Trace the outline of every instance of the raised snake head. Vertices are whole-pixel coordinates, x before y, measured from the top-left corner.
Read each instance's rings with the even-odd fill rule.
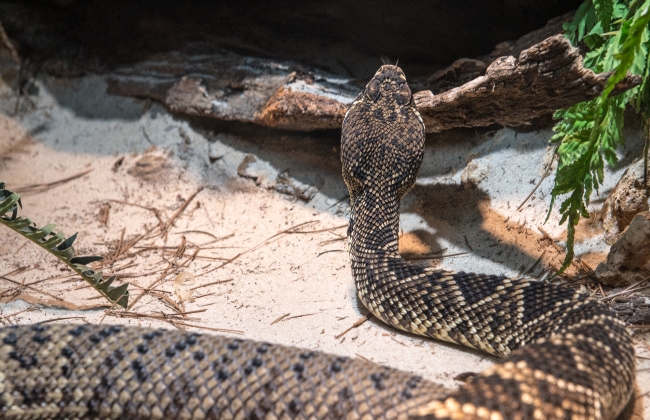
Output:
[[[362,193],[400,200],[413,186],[422,161],[424,148],[425,132],[424,124],[416,108],[403,71],[395,65],[383,65],[366,86],[364,90],[351,105],[344,119],[342,128],[341,153],[343,168],[343,176],[350,193],[352,205]]]

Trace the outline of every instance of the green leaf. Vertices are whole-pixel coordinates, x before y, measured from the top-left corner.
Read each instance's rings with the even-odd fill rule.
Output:
[[[30,225],[33,223],[28,219],[17,217],[17,204],[20,204],[20,196],[5,189],[5,183],[0,181],[0,222],[6,226],[49,252],[71,268],[85,280],[111,303],[127,308],[129,296],[128,282],[116,287],[111,286],[115,276],[103,282],[101,270],[96,272],[85,264],[101,260],[101,256],[76,256],[72,245],[77,236],[77,233],[66,239],[62,231],[54,232],[56,225],[49,224],[39,229]],[[6,216],[10,211],[11,217]]]
[[[584,65],[596,72],[612,72],[600,96],[567,109],[556,111],[553,116],[560,120],[554,127],[555,133],[549,141],[557,145],[556,152],[559,158],[549,213],[558,198],[564,198],[559,207],[561,216],[560,223],[567,223],[567,256],[558,274],[565,270],[571,262],[574,250],[575,228],[581,217],[588,217],[587,208],[592,191],[597,190],[604,180],[604,165],[616,166],[617,160],[616,149],[624,143],[623,129],[625,108],[628,103],[635,104],[637,111],[642,113],[646,122],[650,117],[650,82],[648,82],[650,70],[650,1],[586,0],[579,8],[572,22],[564,25],[565,35],[574,45],[581,39],[589,50],[585,55]],[[610,96],[617,84],[625,78],[629,71],[642,76],[641,86],[627,91],[615,97]]]
[[[601,97],[605,98],[609,95],[619,81],[620,82],[631,68],[635,61],[635,55],[640,52],[644,35],[647,35],[647,28],[650,23],[650,0],[646,0],[640,8],[636,12],[632,20],[623,22],[621,26],[621,34],[618,40],[619,50],[612,55],[619,62],[615,67],[615,72],[608,80]]]
[[[648,58],[649,44],[650,28],[646,27],[642,32],[641,37],[641,42],[636,53],[634,55],[632,64],[629,70],[632,74],[642,75],[645,73],[647,58]]]
[[[49,238],[43,241],[34,241],[37,243],[42,247],[46,249],[52,248],[54,247],[65,240],[65,236],[63,232],[59,231],[60,232],[57,232]]]
[[[583,40],[587,46],[591,51],[604,45],[605,44],[605,40],[601,34],[587,34],[583,39]]]
[[[30,229],[30,232],[26,233],[25,234],[26,237],[35,241],[40,240],[44,238],[48,235],[55,229],[56,225],[54,224],[49,224],[40,229]]]
[[[565,31],[565,36],[570,40],[573,45],[576,45],[593,26],[596,20],[596,15],[594,6],[590,0],[583,2],[576,12],[572,21],[563,24],[563,28]]]
[[[99,256],[82,256],[80,257],[76,257],[70,258],[69,262],[72,264],[78,264],[85,265],[94,262],[103,260],[103,257]]]
[[[648,110],[648,106],[650,103],[650,54],[647,54],[645,66],[642,74],[643,76],[643,80],[641,85],[638,89],[638,95],[635,101],[635,107],[637,112],[642,112],[644,115],[644,119],[646,119],[650,116]],[[646,50],[648,45],[646,44]]]
[[[75,240],[76,240],[78,233],[75,233],[60,244],[57,246],[57,250],[62,251],[71,247]]]
[[[593,0],[594,7],[597,20],[600,25],[601,25],[605,32],[610,30],[610,26],[612,18],[614,7],[614,0]]]
[[[16,205],[20,197],[17,193],[14,193],[3,189],[2,188],[4,199],[0,204],[0,215],[3,215],[8,212],[12,210]]]
[[[613,23],[619,23],[620,25],[620,20],[624,18],[627,14],[628,13],[628,9],[627,5],[623,2],[617,2],[619,1],[615,2],[612,17],[614,19]]]
[[[595,72],[602,72],[602,69],[598,68],[602,63],[604,57],[606,53],[606,44],[603,42],[601,46],[594,46],[592,50],[585,54],[583,61],[583,65],[587,68],[591,69]],[[588,37],[597,37],[602,40],[601,36],[595,35],[591,35]],[[587,42],[587,38],[585,38],[585,42]]]

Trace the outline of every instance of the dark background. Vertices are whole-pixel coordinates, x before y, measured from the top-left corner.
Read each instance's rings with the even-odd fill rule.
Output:
[[[582,0],[500,0],[322,1],[269,1],[247,0],[229,1],[69,0],[24,2],[0,1],[0,18],[10,38],[18,41],[21,55],[37,60],[41,58],[60,58],[90,61],[107,68],[144,58],[158,52],[177,50],[200,53],[232,52],[253,56],[297,61],[305,65],[323,68],[344,76],[366,79],[374,73],[382,56],[395,60],[412,76],[425,76],[461,57],[473,57],[489,53],[498,42],[515,39],[542,26],[550,19],[578,7]]]

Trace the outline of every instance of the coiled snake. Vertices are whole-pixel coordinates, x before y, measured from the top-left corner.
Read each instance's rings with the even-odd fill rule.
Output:
[[[448,391],[417,376],[367,362],[282,346],[223,337],[120,326],[38,324],[0,328],[0,417],[9,419],[50,418],[288,419],[293,418],[336,419],[404,418],[501,419],[608,419],[616,417],[630,399],[635,376],[633,344],[623,322],[601,303],[565,288],[542,282],[491,275],[442,271],[410,265],[398,255],[399,202],[414,184],[423,156],[424,128],[402,70],[395,66],[383,65],[351,106],[342,125],[342,149],[343,175],[351,196],[349,250],[359,298],[376,317],[399,329],[472,347],[504,358],[455,391]]]

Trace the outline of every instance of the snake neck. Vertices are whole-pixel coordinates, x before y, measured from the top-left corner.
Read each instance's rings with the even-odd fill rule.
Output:
[[[351,207],[350,225],[348,231],[349,250],[352,261],[359,263],[370,262],[385,258],[398,258],[399,206],[399,200],[395,194],[373,188],[367,188],[353,200]]]

